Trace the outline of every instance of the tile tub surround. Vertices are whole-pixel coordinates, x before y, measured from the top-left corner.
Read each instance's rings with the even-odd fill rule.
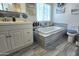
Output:
[[[44,37],[41,35],[39,35],[36,31],[35,34],[35,38],[37,43],[38,41],[38,44],[42,47],[46,49],[50,49],[50,50],[54,48],[59,44],[63,42],[63,40],[61,38],[65,37],[64,33],[66,32],[63,30],[61,31],[56,33],[46,37]]]

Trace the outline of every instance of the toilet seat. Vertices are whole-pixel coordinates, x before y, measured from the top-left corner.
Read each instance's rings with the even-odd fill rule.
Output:
[[[74,36],[78,34],[76,33],[72,34],[72,33],[67,32],[67,34],[70,36]]]
[[[77,35],[77,31],[73,30],[68,30],[67,33],[68,35],[73,36]]]
[[[74,34],[78,32],[75,30],[68,30],[67,32],[72,33],[70,34]]]

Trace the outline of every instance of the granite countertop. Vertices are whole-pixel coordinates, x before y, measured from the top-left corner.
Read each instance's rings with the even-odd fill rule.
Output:
[[[0,20],[0,25],[13,25],[24,24],[30,24],[28,23],[32,24],[32,22],[30,21],[25,21],[27,22],[22,21],[18,21],[14,22],[10,21],[11,22],[1,22]]]

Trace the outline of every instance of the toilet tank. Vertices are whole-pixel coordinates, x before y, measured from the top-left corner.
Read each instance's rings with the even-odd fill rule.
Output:
[[[74,30],[78,32],[79,34],[79,26],[72,25],[68,25],[67,28],[67,30]]]

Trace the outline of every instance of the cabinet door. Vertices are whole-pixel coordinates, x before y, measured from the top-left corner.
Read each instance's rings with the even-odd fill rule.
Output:
[[[0,33],[0,52],[5,52],[9,51],[9,47],[8,47],[6,35],[8,33]]]
[[[11,36],[10,40],[11,38],[12,49],[14,49],[22,46],[22,42],[21,44],[22,40],[22,35],[21,31],[12,31],[8,33],[10,34],[8,35],[12,35]]]
[[[24,29],[23,32],[23,43],[26,44],[30,42],[31,44],[33,41],[33,30],[31,29]]]
[[[33,42],[33,33],[32,29],[22,29],[24,30],[11,31],[10,30],[9,35],[11,35],[11,39],[10,37],[11,41],[12,47],[14,49],[25,45]]]

